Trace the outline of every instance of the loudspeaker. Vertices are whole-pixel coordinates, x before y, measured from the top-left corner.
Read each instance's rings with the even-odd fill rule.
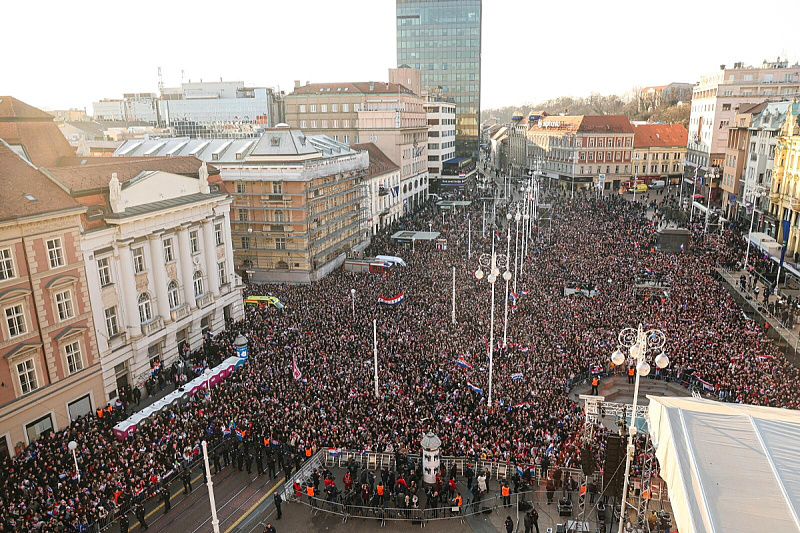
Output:
[[[605,495],[617,498],[621,496],[624,478],[624,468],[626,445],[625,439],[618,434],[611,434],[607,439],[605,460],[603,474],[603,485],[605,488]]]

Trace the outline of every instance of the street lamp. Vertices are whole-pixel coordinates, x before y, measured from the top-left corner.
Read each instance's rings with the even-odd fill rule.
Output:
[[[351,296],[352,312],[353,319],[355,319],[355,296],[356,292],[354,288],[351,288],[350,292]]]
[[[519,205],[518,203],[516,206],[516,213],[514,217],[516,223],[515,248],[515,259],[514,282],[514,292],[517,293],[517,283],[518,263],[519,253],[518,255],[519,235],[519,224],[522,218]]]
[[[212,527],[213,533],[220,533],[219,522],[217,515],[213,486],[209,465],[209,461],[207,449],[207,444],[205,440],[202,441],[202,446],[204,461],[204,465],[211,509],[212,517]]]
[[[478,268],[475,273],[475,277],[480,281],[484,276],[484,272],[481,268],[489,268],[489,273],[486,280],[491,284],[491,301],[490,324],[489,359],[489,375],[488,398],[487,405],[491,407],[492,401],[493,358],[494,344],[494,321],[495,299],[495,283],[500,273],[500,269],[505,268],[508,272],[508,256],[495,253],[494,236],[492,242],[492,254],[481,254],[478,260],[479,264]]]
[[[663,348],[666,338],[663,332],[657,329],[653,329],[645,331],[640,323],[637,329],[631,328],[625,328],[618,335],[619,344],[617,350],[611,355],[611,361],[617,366],[622,365],[626,358],[623,352],[627,351],[634,362],[636,375],[631,418],[629,429],[625,474],[621,502],[620,519],[618,533],[623,533],[630,471],[631,465],[635,451],[634,438],[636,431],[636,414],[640,381],[640,376],[647,376],[651,369],[650,365],[647,361],[649,355],[653,357],[655,365],[662,370],[669,364],[669,359],[665,354]]]
[[[751,244],[751,239],[756,209],[756,201],[764,196],[766,191],[763,186],[757,185],[753,193],[753,210],[751,218],[751,222],[748,235],[746,255],[744,265],[744,269],[746,270],[748,265],[750,248]]]
[[[78,465],[76,451],[78,445],[76,441],[70,441],[68,444],[68,448],[72,453],[74,461],[78,481],[80,484],[80,471]]]

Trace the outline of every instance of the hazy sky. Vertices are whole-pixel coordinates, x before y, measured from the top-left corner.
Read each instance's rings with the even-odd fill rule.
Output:
[[[290,93],[295,79],[315,82],[386,80],[386,68],[396,66],[395,0],[303,0],[219,1],[138,0],[133,2],[83,1],[14,1],[4,2],[0,48],[3,52],[0,94],[10,94],[30,104],[48,108],[86,107],[91,114],[91,102],[103,98],[120,98],[123,92],[157,92],[157,67],[161,66],[166,87],[180,84],[182,69],[186,80],[243,80],[246,84],[276,86]],[[789,21],[797,18],[799,0],[762,0],[756,4],[739,0],[676,0],[660,3],[625,0],[598,1],[484,0],[482,70],[482,104],[484,108],[533,102],[560,95],[585,95],[591,92],[624,93],[634,86],[696,81],[700,75],[736,61],[754,64],[781,54],[796,62],[800,56],[800,40]]]

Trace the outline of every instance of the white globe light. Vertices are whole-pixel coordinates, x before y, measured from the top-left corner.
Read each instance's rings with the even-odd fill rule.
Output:
[[[623,364],[625,359],[624,355],[621,351],[617,350],[612,354],[611,359],[614,365],[619,366]]]
[[[493,273],[489,275],[487,279],[492,284],[496,282],[497,276]]]
[[[655,359],[655,363],[657,367],[662,369],[666,367],[669,363],[669,359],[668,358],[662,351]]]
[[[479,280],[483,278],[484,274],[484,272],[479,268],[475,273],[475,277]]]
[[[525,219],[523,220],[527,220],[526,221],[530,219],[530,215],[529,214],[525,214],[523,218]]]
[[[640,361],[637,366],[637,370],[640,376],[647,376],[650,372],[650,365],[645,361]]]
[[[518,210],[515,216],[515,221],[519,222],[520,221],[522,216],[521,215],[519,211]]]
[[[634,344],[630,349],[629,354],[630,352],[630,356],[634,359],[638,359],[639,357],[639,348],[638,344]]]
[[[500,271],[499,268],[495,267],[496,268],[493,268],[491,273],[496,277],[497,277],[500,275]]]
[[[77,449],[78,445],[76,441],[70,441],[68,444],[68,446],[69,450],[74,451]]]
[[[508,213],[506,216],[507,220],[509,220],[510,221],[512,217],[511,213]]]
[[[512,276],[510,272],[511,271],[506,270],[503,274],[503,279],[506,281],[510,281],[510,280]]]

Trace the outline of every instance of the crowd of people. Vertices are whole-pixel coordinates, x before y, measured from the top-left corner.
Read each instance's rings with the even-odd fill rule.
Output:
[[[525,465],[579,467],[583,410],[568,394],[575,377],[596,368],[607,374],[620,329],[639,324],[665,332],[671,372],[677,376],[690,374],[741,402],[799,409],[798,370],[790,365],[754,322],[748,319],[713,275],[715,264],[740,262],[744,251],[735,234],[705,235],[701,224],[692,227],[692,245],[685,253],[671,254],[656,249],[658,214],[676,203],[674,196],[659,197],[652,204],[628,202],[616,195],[600,198],[580,192],[573,198],[554,187],[543,193],[553,206],[552,235],[530,240],[525,264],[517,276],[517,297],[509,313],[507,346],[499,342],[494,351],[493,405],[487,406],[490,284],[476,278],[477,254],[491,252],[492,242],[505,254],[508,232],[502,205],[482,233],[483,202],[474,194],[471,207],[442,215],[431,202],[375,237],[366,253],[400,256],[408,263],[386,275],[337,271],[310,286],[247,284],[245,293],[279,296],[284,310],[247,308],[244,319],[212,335],[201,355],[210,363],[235,354],[233,341],[240,332],[249,338],[250,359],[206,396],[201,393],[184,405],[157,414],[123,442],[113,436],[109,417],[87,416],[56,433],[44,434],[13,458],[0,462],[0,531],[84,531],[89,523],[129,512],[136,501],[159,492],[166,483],[181,476],[200,453],[200,441],[207,440],[217,459],[259,457],[259,473],[270,461],[288,474],[310,453],[322,447],[417,454],[421,437],[428,428],[441,438],[443,455],[490,459]],[[429,225],[447,239],[447,249],[439,249],[432,243],[399,244],[389,238],[396,230],[428,230]],[[653,275],[670,282],[669,296],[637,299],[633,279]],[[501,277],[496,286],[495,341],[502,338],[506,287]],[[377,319],[379,395],[373,394],[372,319]],[[593,284],[593,294],[564,296],[565,285],[579,281]],[[451,323],[451,271],[456,266],[456,324]],[[377,297],[391,298],[403,291],[406,297],[398,306],[379,306]],[[602,461],[605,430],[600,430],[592,453]],[[77,441],[78,478],[67,442]],[[355,317],[349,298],[355,288]],[[303,377],[292,377],[295,362]],[[460,357],[469,364],[464,368],[455,366]],[[127,412],[125,404],[111,420]]]

